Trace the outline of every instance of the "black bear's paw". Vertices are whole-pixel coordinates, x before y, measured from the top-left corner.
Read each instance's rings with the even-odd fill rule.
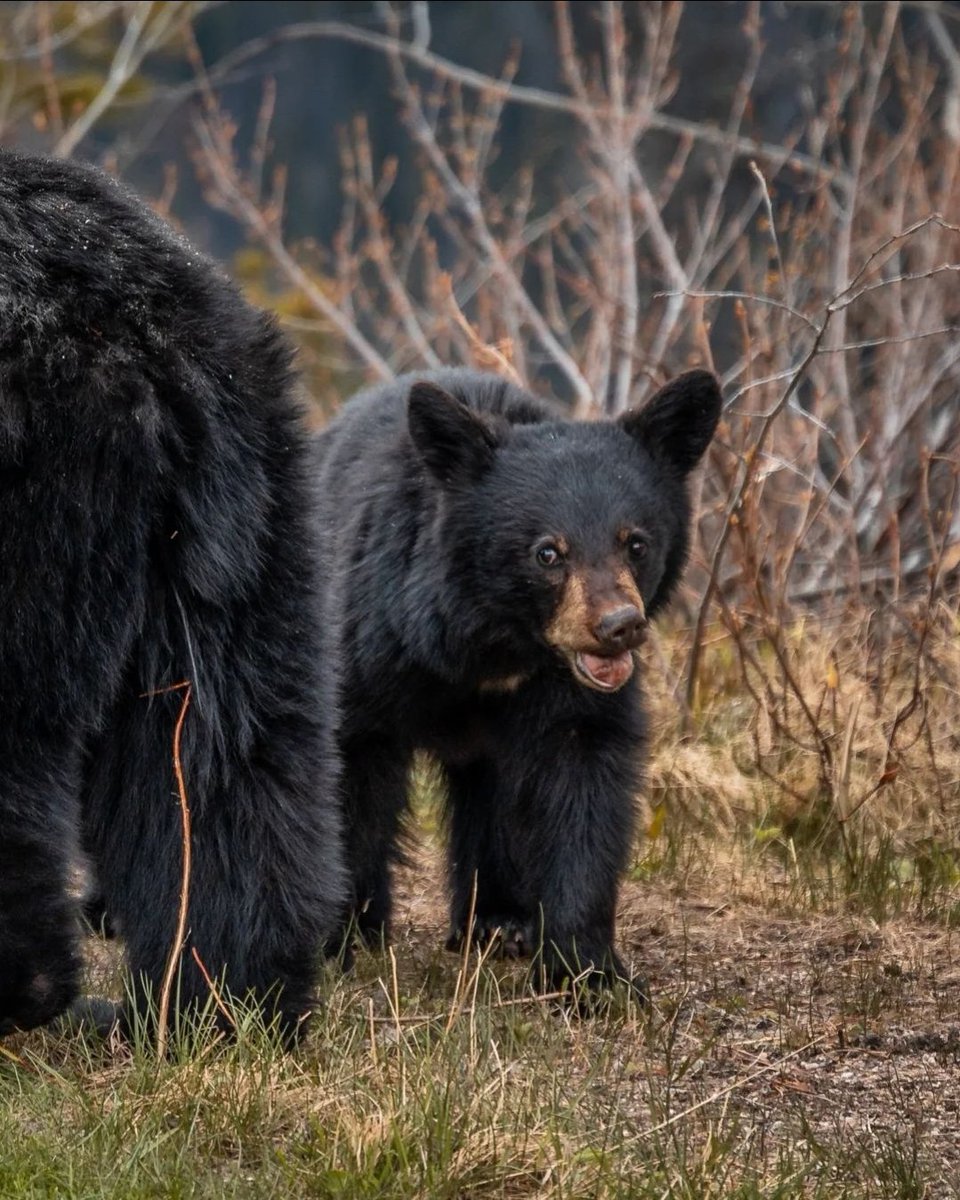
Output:
[[[49,1023],[68,1008],[77,993],[77,968],[69,955],[66,960],[44,967],[25,966],[0,979],[0,1037],[18,1031],[27,1031]]]
[[[525,922],[517,918],[505,915],[479,915],[474,918],[471,941],[473,945],[497,957],[512,959],[531,957],[536,946],[532,922]],[[459,953],[463,948],[466,930],[461,926],[450,933],[445,944],[448,951]]]
[[[72,1034],[79,1033],[92,1035],[107,1042],[114,1036],[126,1037],[128,1032],[125,1010],[121,1004],[102,997],[90,996],[80,996],[58,1017],[57,1026],[61,1031]]]

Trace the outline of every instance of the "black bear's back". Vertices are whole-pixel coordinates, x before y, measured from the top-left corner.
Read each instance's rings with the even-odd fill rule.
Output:
[[[0,151],[0,410],[3,393],[29,393],[96,406],[99,397],[109,394],[114,404],[126,391],[142,407],[145,392],[155,392],[163,401],[185,404],[187,420],[195,406],[255,391],[268,399],[287,390],[290,374],[289,352],[269,317],[238,300],[236,288],[220,271],[117,182],[91,168]],[[4,388],[4,373],[21,373]]]
[[[146,319],[145,302],[158,306],[148,317],[179,317],[177,324],[189,319],[189,301],[195,292],[207,297],[229,284],[209,262],[116,180],[85,166],[0,151],[0,294],[5,305],[29,298],[50,306],[51,313],[73,325],[90,316]]]

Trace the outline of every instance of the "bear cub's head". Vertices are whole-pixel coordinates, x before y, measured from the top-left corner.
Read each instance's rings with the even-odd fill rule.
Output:
[[[669,382],[645,405],[614,420],[591,422],[564,420],[523,391],[489,377],[466,375],[451,392],[429,380],[413,383],[408,400],[408,427],[414,445],[439,494],[444,552],[462,606],[470,609],[471,640],[518,678],[532,672],[546,653],[563,657],[578,682],[599,692],[618,692],[634,674],[634,652],[641,643],[647,621],[666,603],[686,561],[690,515],[686,481],[712,439],[723,406],[717,379],[707,371],[693,369]]]

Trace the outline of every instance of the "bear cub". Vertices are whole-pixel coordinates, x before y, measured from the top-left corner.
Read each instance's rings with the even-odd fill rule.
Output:
[[[220,272],[117,183],[84,166],[0,152],[0,1035],[47,1022],[70,1006],[80,990],[80,922],[71,873],[82,849],[108,912],[125,942],[135,1002],[145,1012],[158,995],[176,929],[183,850],[171,746],[187,680],[193,696],[184,720],[181,758],[192,821],[188,935],[177,992],[184,1010],[210,1001],[204,969],[228,995],[256,1000],[292,1034],[312,1004],[318,956],[341,917],[343,889],[336,760],[320,626],[315,617],[315,518],[308,469],[308,444],[287,345],[272,319],[249,306]]]
[[[627,974],[614,946],[618,882],[632,851],[645,731],[637,650],[647,622],[663,609],[679,578],[687,555],[690,515],[686,481],[714,436],[722,399],[714,375],[695,369],[666,384],[644,407],[611,421],[574,422],[501,377],[452,368],[368,389],[347,403],[315,443],[321,515],[324,617],[336,657],[346,854],[352,893],[351,927],[370,941],[389,932],[392,864],[400,860],[410,761],[416,750],[428,750],[442,765],[448,792],[451,949],[468,936],[510,955],[532,955],[540,987],[563,987],[575,976],[593,990]]]

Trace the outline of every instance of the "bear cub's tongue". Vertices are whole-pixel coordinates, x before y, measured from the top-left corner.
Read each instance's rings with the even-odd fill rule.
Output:
[[[625,684],[632,674],[634,666],[633,657],[631,651],[625,651],[618,655],[607,657],[583,653],[577,654],[577,664],[581,672],[599,689],[615,691]]]

